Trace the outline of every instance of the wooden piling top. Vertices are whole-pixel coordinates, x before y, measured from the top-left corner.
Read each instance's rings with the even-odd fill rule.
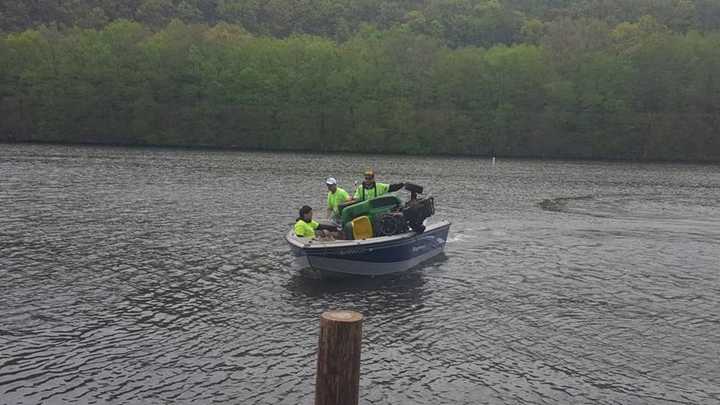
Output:
[[[329,311],[325,312],[321,315],[321,319],[333,322],[357,322],[363,320],[363,315],[355,311],[343,310],[337,311]]]

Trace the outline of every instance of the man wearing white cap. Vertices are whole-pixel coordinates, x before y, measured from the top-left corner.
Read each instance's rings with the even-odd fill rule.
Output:
[[[337,186],[337,180],[330,176],[326,181],[328,192],[327,202],[328,216],[332,221],[338,224],[340,223],[340,216],[339,205],[340,205],[349,200],[349,194],[343,189]]]

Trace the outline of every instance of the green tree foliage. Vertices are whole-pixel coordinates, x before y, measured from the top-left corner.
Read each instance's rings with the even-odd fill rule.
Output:
[[[362,29],[363,25],[370,24],[382,29],[405,26],[416,32],[441,38],[451,47],[474,45],[489,46],[499,43],[507,44],[523,39],[523,28],[526,20],[534,19],[543,23],[550,23],[561,18],[584,18],[600,20],[612,26],[625,22],[635,21],[644,16],[650,16],[675,31],[684,33],[690,30],[710,31],[720,29],[720,3],[715,0],[123,0],[76,0],[70,1],[32,0],[26,1],[0,0],[0,31],[10,32],[54,24],[62,28],[77,26],[85,28],[100,28],[109,22],[121,19],[136,20],[156,29],[161,29],[173,18],[189,23],[204,23],[213,25],[221,21],[240,25],[253,34],[286,37],[293,34],[310,34],[345,40]]]
[[[119,2],[101,0],[0,2],[0,106],[0,140],[230,146],[243,148],[416,153],[485,154],[603,158],[720,160],[720,33],[720,9],[714,1],[698,0],[543,0],[429,0],[425,1],[333,0],[138,0]]]

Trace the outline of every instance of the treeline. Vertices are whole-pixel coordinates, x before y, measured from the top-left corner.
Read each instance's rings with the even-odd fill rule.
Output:
[[[136,144],[233,146],[242,148],[415,153],[486,154],[529,156],[720,161],[720,0],[144,0],[0,1],[0,101],[0,141],[44,141]]]
[[[133,20],[153,29],[163,29],[173,18],[188,23],[202,23],[213,25],[223,22],[240,25],[255,35],[286,37],[293,34],[317,35],[343,41],[348,39],[368,23],[382,30],[403,26],[415,32],[433,36],[452,46],[486,46],[502,43],[506,44],[522,41],[530,31],[538,30],[538,24],[551,23],[562,18],[591,18],[613,25],[649,16],[674,31],[684,33],[689,30],[710,31],[720,29],[720,2],[716,0],[122,0],[80,0],[68,1],[46,0],[0,0],[0,31],[17,32],[43,25],[54,25],[61,29],[75,27],[100,29],[112,21],[122,19]]]
[[[429,35],[449,46],[489,46],[501,43],[509,44],[532,39],[543,26],[564,18],[577,19],[587,18],[602,21],[611,25],[639,20],[643,16],[652,17],[659,23],[676,32],[685,33],[690,29],[705,32],[720,29],[720,1],[714,0],[122,0],[80,0],[68,1],[46,0],[0,0],[0,31],[17,32],[45,25],[62,29],[75,27],[101,29],[109,23],[121,19],[136,21],[152,29],[163,29],[173,18],[189,24],[198,23],[213,25],[223,22],[242,26],[252,34],[262,36],[286,37],[295,34],[317,35],[341,41],[351,38],[365,25],[370,24],[381,30],[402,27],[416,33]]]
[[[530,43],[451,49],[440,39],[399,27],[391,30],[363,29],[343,43],[315,36],[293,36],[283,39],[255,36],[238,26],[221,23],[214,26],[189,24],[176,20],[156,32],[137,22],[117,21],[100,30],[43,28],[5,35],[0,41],[0,139],[15,141],[46,141],[186,145],[219,145],[245,148],[417,153],[486,154],[495,151],[498,155],[652,159],[720,160],[720,34],[676,33],[650,16],[614,26],[594,19],[560,19]]]

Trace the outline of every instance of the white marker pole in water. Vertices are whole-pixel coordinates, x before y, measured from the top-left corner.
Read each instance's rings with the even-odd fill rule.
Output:
[[[496,159],[494,155],[492,158],[492,166],[495,166],[496,162]]]

